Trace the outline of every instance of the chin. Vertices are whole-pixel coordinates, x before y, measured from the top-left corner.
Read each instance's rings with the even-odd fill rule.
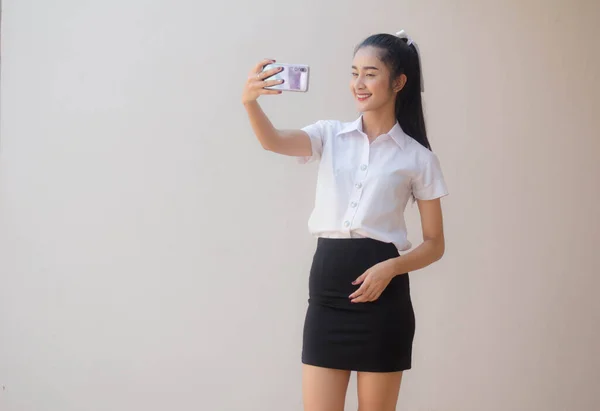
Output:
[[[358,111],[362,112],[369,111],[371,107],[371,104],[364,102],[360,102],[356,100],[355,99],[355,104],[358,110]]]
[[[362,102],[358,100],[355,95],[354,100],[355,98],[355,104],[359,112],[366,112],[375,110],[378,106],[377,101],[373,100],[373,96],[366,101]]]
[[[368,104],[364,104],[358,103],[356,106],[358,112],[365,113],[373,110],[372,106]]]

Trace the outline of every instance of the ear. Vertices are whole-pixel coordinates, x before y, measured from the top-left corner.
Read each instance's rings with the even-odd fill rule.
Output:
[[[394,92],[398,93],[399,92],[403,89],[406,84],[407,80],[407,78],[405,74],[401,74],[401,75],[397,77],[396,81],[394,83],[393,88]]]

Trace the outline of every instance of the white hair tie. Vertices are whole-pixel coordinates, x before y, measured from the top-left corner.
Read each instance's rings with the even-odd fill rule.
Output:
[[[421,92],[425,92],[424,91],[423,68],[422,67],[420,53],[417,43],[413,41],[413,39],[403,30],[400,31],[396,33],[397,38],[398,37],[406,40],[406,44],[409,46],[413,45],[415,47],[419,61]]]
[[[402,30],[398,32],[397,31],[396,36],[402,39],[406,39],[407,41],[407,45],[409,45],[410,46],[413,42],[412,38],[403,30]]]

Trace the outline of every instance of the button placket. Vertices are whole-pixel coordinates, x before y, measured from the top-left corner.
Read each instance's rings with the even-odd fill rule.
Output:
[[[370,145],[367,137],[365,135],[365,144],[363,149],[363,153],[360,164],[357,168],[355,175],[354,189],[350,197],[346,215],[343,224],[345,230],[349,235],[350,231],[350,227],[357,213],[364,186],[364,181],[365,181],[369,166]]]

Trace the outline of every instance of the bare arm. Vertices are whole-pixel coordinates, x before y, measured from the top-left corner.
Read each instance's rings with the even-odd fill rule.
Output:
[[[278,68],[273,69],[262,73],[262,68],[266,65],[275,61],[272,60],[263,60],[251,70],[244,91],[242,98],[242,102],[247,112],[254,133],[264,149],[284,155],[295,156],[310,156],[312,153],[311,143],[308,134],[301,130],[279,130],[274,127],[269,119],[260,106],[257,100],[259,96],[267,94],[268,95],[281,94],[281,91],[265,89],[265,87],[281,84],[282,80],[276,80],[270,81],[266,79],[278,72]]]
[[[445,242],[443,230],[443,222],[441,204],[440,198],[432,200],[417,200],[420,213],[423,236],[423,241],[419,246],[407,253],[390,261],[394,264],[394,273],[401,274],[414,271],[425,267],[437,261],[443,256],[445,249]]]
[[[311,156],[312,150],[310,139],[307,133],[301,130],[279,130],[274,127],[256,100],[245,104],[251,126],[257,138],[264,149],[280,154],[292,156]]]
[[[377,300],[394,276],[400,275],[423,268],[440,259],[444,253],[444,239],[440,199],[433,200],[418,200],[423,234],[423,242],[413,250],[399,257],[389,259],[373,266],[355,280],[353,284],[361,284],[359,288],[349,296],[352,303],[363,303]]]

